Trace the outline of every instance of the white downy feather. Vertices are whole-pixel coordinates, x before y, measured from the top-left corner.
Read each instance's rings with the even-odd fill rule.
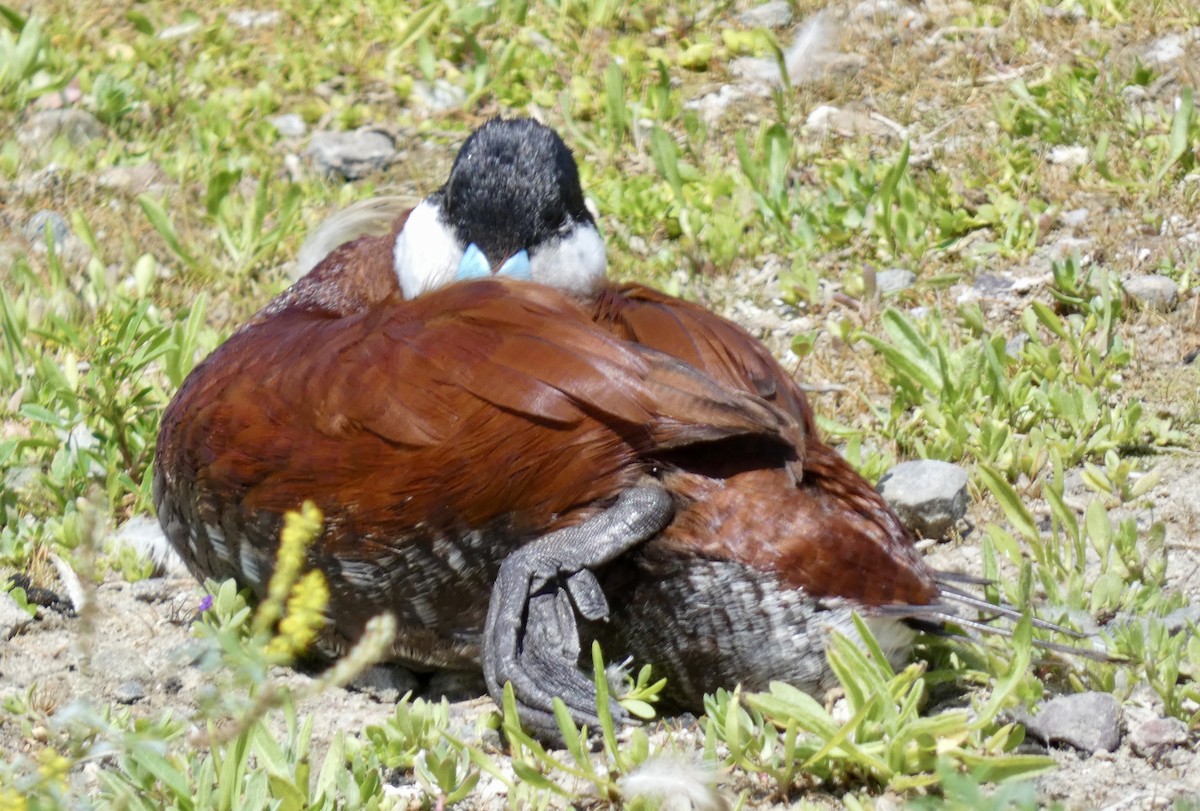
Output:
[[[660,800],[660,811],[727,811],[730,807],[726,799],[715,786],[717,774],[713,769],[679,756],[665,754],[649,758],[643,764],[619,779],[618,783],[626,798],[642,797]]]
[[[412,198],[396,196],[382,196],[357,202],[331,215],[309,234],[299,251],[295,265],[290,271],[290,277],[294,280],[305,275],[331,252],[341,245],[362,236],[379,236],[389,233],[396,219],[400,214],[416,205],[420,201]]]
[[[826,12],[822,11],[809,17],[799,29],[797,35],[783,53],[789,84],[794,85],[815,80],[836,53],[840,35],[839,26]],[[776,59],[758,58],[743,58],[735,61],[734,70],[745,79],[774,84],[782,84],[782,78]]]

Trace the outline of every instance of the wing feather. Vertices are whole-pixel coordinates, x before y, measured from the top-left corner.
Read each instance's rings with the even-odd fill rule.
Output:
[[[740,435],[782,444],[795,422],[750,393],[728,390],[677,361],[617,339],[595,326],[579,307],[554,290],[515,281],[487,280],[445,288],[407,303],[396,297],[341,318],[304,309],[280,312],[238,333],[198,368],[167,411],[160,441],[160,463],[170,476],[194,476],[194,481],[167,484],[175,492],[196,491],[195,500],[216,515],[232,503],[250,512],[277,514],[310,497],[339,522],[353,522],[359,536],[400,544],[413,533],[515,521],[544,533],[566,514],[610,498],[635,481],[669,449]]]
[[[698,305],[637,284],[623,284],[607,287],[596,297],[592,311],[594,319],[621,337],[651,347],[676,358],[706,374],[719,383],[756,394],[794,417],[811,437],[817,436],[813,415],[803,391],[764,346],[742,327]]]

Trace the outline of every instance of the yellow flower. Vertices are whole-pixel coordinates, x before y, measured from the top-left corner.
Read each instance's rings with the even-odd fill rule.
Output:
[[[38,770],[40,776],[47,782],[65,784],[65,779],[72,765],[70,760],[54,749],[47,747],[38,752],[37,759],[39,763]]]
[[[287,613],[279,623],[278,634],[271,641],[267,649],[270,654],[291,658],[306,650],[316,639],[318,633],[325,623],[325,612],[329,599],[329,590],[323,574],[318,571],[310,571],[296,584],[287,602]]]
[[[15,789],[9,788],[4,788],[0,790],[0,811],[27,811],[28,803],[25,797]]]
[[[255,634],[269,630],[281,616],[284,603],[296,582],[306,562],[306,549],[320,536],[323,525],[323,514],[311,501],[305,501],[299,512],[289,512],[285,514],[275,570],[269,582],[267,595],[256,613],[254,624]]]

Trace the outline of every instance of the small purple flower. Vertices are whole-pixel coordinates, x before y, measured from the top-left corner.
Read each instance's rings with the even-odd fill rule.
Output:
[[[204,613],[213,607],[213,595],[205,595],[199,604],[198,613]]]

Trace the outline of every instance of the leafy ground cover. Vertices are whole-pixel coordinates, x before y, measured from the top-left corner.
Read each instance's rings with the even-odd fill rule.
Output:
[[[607,0],[275,3],[253,10],[234,4],[40,2],[29,8],[0,7],[0,563],[12,602],[32,620],[2,645],[0,809],[74,806],[162,808],[655,805],[645,786],[724,797],[734,807],[947,804],[959,806],[1197,802],[1199,768],[1185,743],[1147,756],[1125,745],[1108,760],[1030,748],[1013,714],[1051,692],[1108,691],[1124,703],[1128,728],[1142,715],[1178,719],[1193,745],[1200,727],[1200,645],[1193,606],[1200,593],[1197,268],[1200,258],[1199,10],[1191,0],[1092,0],[898,3],[879,0],[829,7],[810,29],[817,3],[771,4],[773,18],[744,2],[623,4]],[[1031,595],[1057,618],[1102,635],[1124,664],[1069,660],[1031,668],[1030,628],[981,649],[926,649],[920,662],[896,674],[848,644],[831,650],[844,689],[829,702],[780,688],[765,695],[717,694],[696,724],[670,721],[589,749],[572,733],[566,753],[547,753],[513,727],[512,714],[423,700],[379,704],[340,688],[374,658],[371,639],[337,672],[312,678],[281,667],[302,618],[279,635],[227,585],[215,585],[211,609],[195,620],[204,593],[185,579],[144,580],[155,567],[112,539],[126,523],[150,515],[148,472],[161,409],[195,362],[285,284],[303,236],[337,207],[381,193],[421,196],[445,177],[454,150],[471,127],[499,112],[538,114],[571,142],[608,241],[612,272],[703,301],[755,330],[809,382],[825,429],[872,479],[903,458],[938,457],[967,467],[976,499],[961,538],[928,551],[938,565],[995,577],[997,592],[1020,605]],[[372,125],[397,145],[387,165],[351,183],[325,177],[306,152],[312,134]],[[150,663],[140,680],[179,685],[124,704],[89,663],[141,647]],[[801,29],[816,43],[803,67],[780,79],[785,52]],[[612,686],[642,709],[655,692],[652,674]],[[309,588],[281,582],[280,610],[301,618]],[[76,617],[39,603],[67,594]],[[1148,300],[1147,279],[1168,295]]]

